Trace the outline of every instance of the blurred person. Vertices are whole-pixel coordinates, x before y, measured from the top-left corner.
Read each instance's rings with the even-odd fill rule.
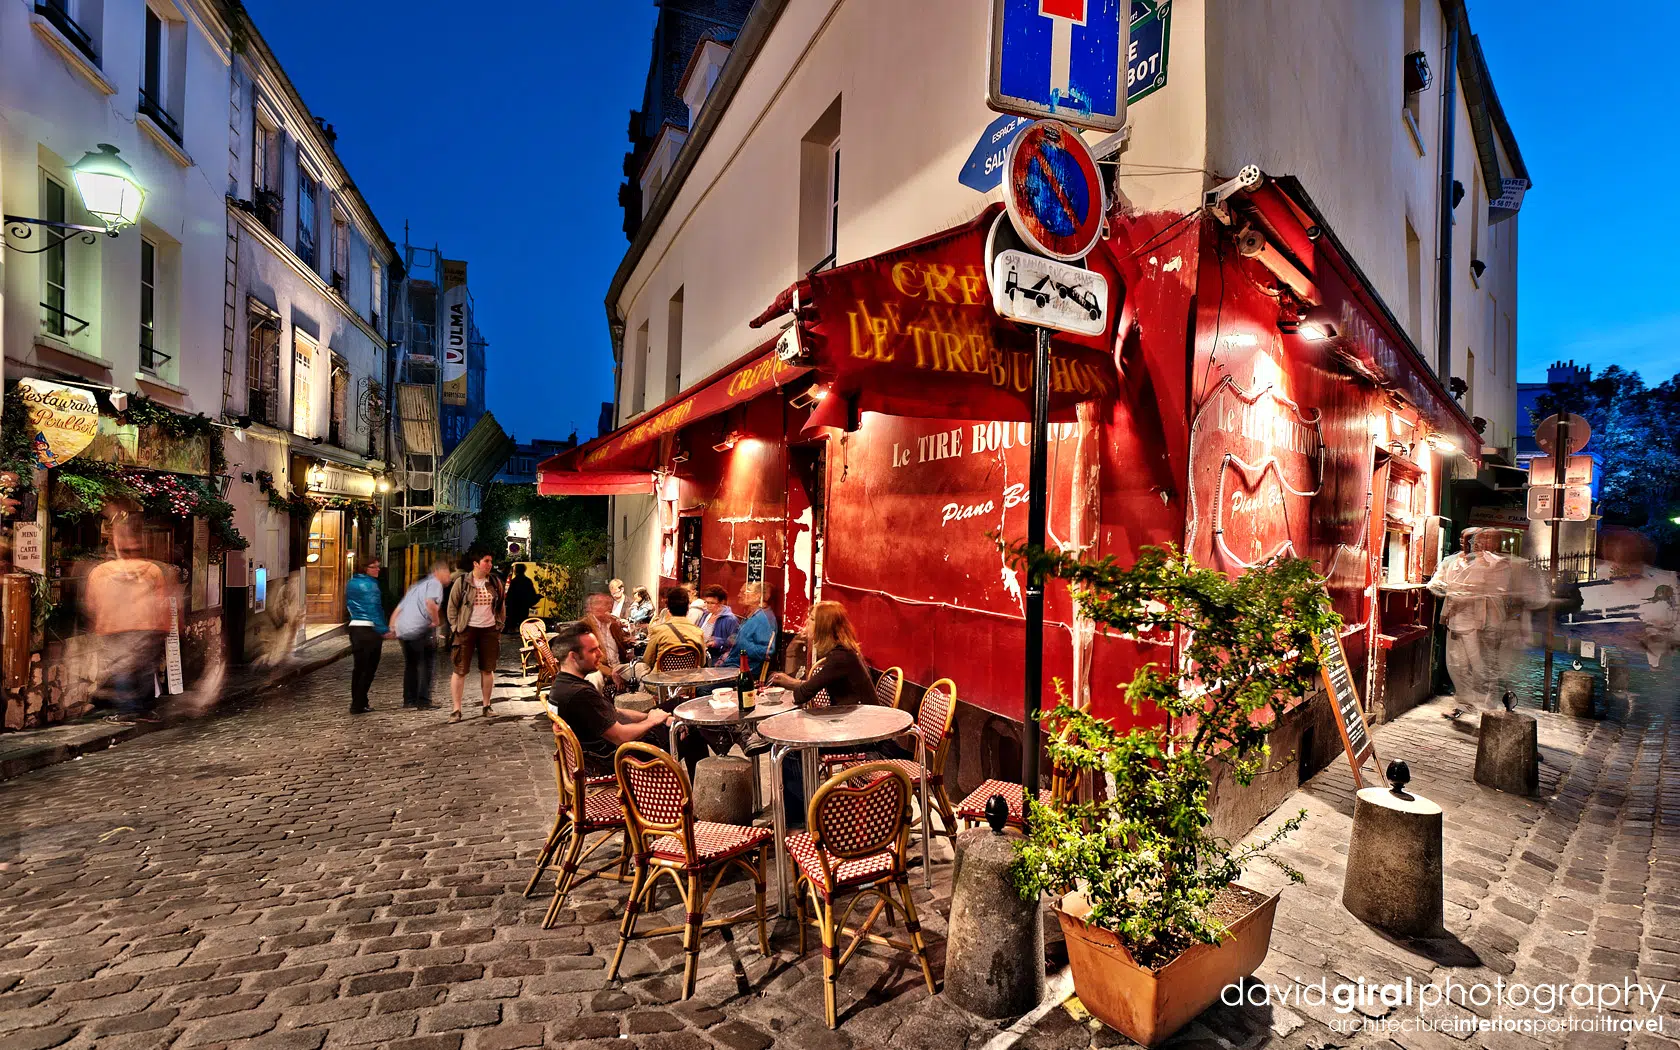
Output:
[[[170,600],[175,594],[174,573],[144,556],[140,514],[118,509],[111,518],[111,557],[97,564],[88,575],[85,587],[85,606],[101,655],[101,677],[94,690],[94,700],[114,709],[108,720],[122,724],[159,722],[154,713],[157,691],[157,672],[163,661],[170,622]]]
[[[613,679],[614,687],[609,693],[616,692],[626,687],[635,677],[633,669],[625,666],[630,657],[631,638],[628,628],[610,611],[613,603],[609,594],[598,593],[590,595],[586,601],[586,612],[581,621],[594,631],[601,650],[600,662],[604,687],[606,678]]]
[[[398,639],[404,656],[404,682],[403,705],[424,708],[434,707],[431,695],[434,676],[438,629],[441,625],[446,587],[450,581],[451,567],[447,559],[438,559],[432,564],[430,573],[412,585],[401,600],[392,618],[392,628]]]
[[[1466,529],[1462,539],[1463,549],[1444,559],[1427,585],[1431,593],[1442,599],[1439,617],[1448,630],[1446,665],[1459,703],[1446,717],[1455,718],[1469,709],[1502,710],[1501,696],[1511,688],[1514,664],[1531,639],[1529,611],[1549,604],[1543,584],[1521,556],[1498,554],[1499,534],[1491,529]]]
[[[719,660],[719,666],[738,666],[741,654],[747,655],[750,675],[756,680],[760,678],[765,663],[774,652],[778,635],[778,621],[769,604],[766,590],[762,584],[750,583],[743,586],[739,593],[739,601],[752,611],[738,629],[732,646]]]
[[[446,619],[453,631],[451,688],[452,702],[451,722],[460,722],[466,678],[476,654],[480,673],[482,714],[487,717],[492,713],[494,671],[499,660],[501,631],[506,617],[506,595],[501,583],[493,574],[493,558],[488,552],[471,557],[470,569],[455,582],[449,594]]]
[[[646,624],[650,622],[653,616],[653,605],[651,595],[647,588],[639,586],[634,589],[632,602],[625,618],[630,624]]]
[[[727,591],[721,586],[716,584],[706,587],[702,592],[702,602],[703,612],[700,624],[706,647],[708,660],[718,664],[727,653],[733,650],[736,635],[739,629],[740,621],[729,604]]]
[[[532,608],[538,603],[539,599],[533,582],[527,574],[525,563],[515,563],[512,568],[512,574],[507,583],[506,595],[507,613],[505,620],[505,631],[514,632],[528,617]]]
[[[705,648],[703,632],[688,617],[690,606],[689,592],[683,586],[675,586],[666,593],[665,609],[669,616],[665,621],[655,623],[649,630],[641,661],[637,667],[637,678],[643,677],[647,672],[657,668],[659,657],[669,650],[685,647],[695,650],[704,660]]]
[[[376,556],[363,563],[361,571],[352,575],[346,586],[345,599],[349,619],[348,630],[353,661],[351,680],[351,713],[363,713],[369,709],[369,693],[381,659],[384,640],[396,637],[387,622],[381,590],[377,578],[382,564]]]
[[[1640,604],[1638,617],[1642,625],[1641,643],[1650,669],[1657,669],[1668,652],[1680,644],[1680,609],[1677,605],[1674,588],[1666,583],[1656,587],[1651,598]]]
[[[621,579],[615,578],[608,583],[608,592],[612,600],[610,612],[616,618],[621,620],[625,618],[625,611],[627,603],[625,585]]]

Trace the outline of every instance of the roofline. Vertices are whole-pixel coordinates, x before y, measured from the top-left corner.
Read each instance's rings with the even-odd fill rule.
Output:
[[[612,278],[604,302],[610,326],[622,326],[624,321],[617,311],[616,303],[633,272],[647,251],[701,154],[709,141],[782,13],[790,0],[757,0],[743,25],[708,99],[681,150],[671,171],[637,229],[636,235]]]
[[[344,191],[351,196],[383,242],[391,260],[401,270],[402,260],[394,243],[384,230],[376,215],[337,154],[335,146],[328,140],[282,64],[274,54],[241,0],[223,0],[230,31],[236,38],[234,50],[237,55],[247,50],[253,51],[282,88],[290,101],[306,119],[306,134],[310,135],[319,151],[329,159]],[[241,34],[246,38],[242,41],[236,40]]]
[[[714,44],[729,52],[733,50],[733,42],[722,40],[715,26],[703,32],[690,56],[684,71],[678,82],[676,94],[681,97],[684,93],[697,68],[699,56],[703,53],[708,44]]]
[[[1471,37],[1484,85],[1487,105],[1494,129],[1501,141],[1516,177],[1529,180],[1529,173],[1523,160],[1514,134],[1498,96],[1478,37]]]
[[[646,177],[649,169],[657,153],[660,142],[669,133],[679,133],[685,136],[683,144],[685,145],[689,136],[689,132],[687,128],[678,124],[673,120],[667,119],[661,122],[659,130],[652,139],[649,148],[648,153],[638,171],[637,176],[638,185]],[[678,145],[679,156],[683,145]]]

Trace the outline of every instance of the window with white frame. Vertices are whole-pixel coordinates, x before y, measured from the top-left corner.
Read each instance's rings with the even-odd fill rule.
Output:
[[[149,5],[144,11],[143,54],[138,110],[178,144],[183,140],[180,122],[184,80],[185,25],[162,16]]]
[[[318,230],[318,224],[316,208],[319,184],[300,161],[298,172],[298,223],[295,250],[297,257],[313,269],[316,264],[315,252]]]
[[[279,428],[282,419],[279,404],[280,323],[278,314],[266,305],[253,300],[248,304],[247,413],[253,419]]]
[[[331,283],[341,296],[347,297],[349,293],[348,286],[349,255],[350,245],[350,228],[349,221],[343,210],[335,206],[332,215],[331,270]]]
[[[840,152],[841,100],[837,98],[803,137],[800,146],[800,161],[798,261],[801,272],[809,273],[833,267],[837,259],[840,188]]]
[[[76,319],[68,313],[69,299],[69,271],[67,257],[69,238],[63,238],[42,254],[43,290],[43,326],[48,334],[65,338]],[[65,185],[42,173],[44,218],[50,222],[67,223],[67,197]]]
[[[269,231],[279,237],[283,236],[282,227],[283,216],[282,163],[279,129],[259,113],[254,120],[253,133],[252,199],[257,218]]]
[[[141,243],[139,322],[139,348],[141,369],[155,375],[163,358],[159,356],[157,324],[157,281],[158,251],[157,246],[152,240],[142,238]]]
[[[370,308],[369,319],[370,323],[376,330],[380,330],[380,319],[383,313],[384,283],[384,269],[378,261],[370,261]]]

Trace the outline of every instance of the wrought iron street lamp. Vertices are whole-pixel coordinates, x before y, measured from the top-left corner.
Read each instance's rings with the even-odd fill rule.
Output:
[[[86,243],[93,244],[99,232],[114,237],[124,229],[137,223],[144,203],[145,190],[136,179],[132,167],[118,155],[118,147],[102,142],[96,151],[90,151],[71,168],[71,175],[82,200],[83,208],[100,221],[101,225],[89,225],[4,214],[5,234],[25,241],[32,236],[35,225],[63,232],[41,248],[26,249],[7,244],[10,248],[24,254],[39,254],[55,247],[80,234]]]

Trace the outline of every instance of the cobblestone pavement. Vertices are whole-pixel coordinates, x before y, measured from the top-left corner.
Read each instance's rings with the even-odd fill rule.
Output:
[[[539,928],[546,897],[521,896],[552,816],[551,736],[535,702],[510,698],[490,719],[400,709],[400,658],[390,645],[368,715],[348,715],[347,660],[315,673],[264,704],[27,775],[0,788],[0,1048],[20,1047],[512,1047],[558,1045],[673,1050],[878,1047],[1074,1047],[1124,1044],[1069,1003],[1012,1032],[974,1021],[926,991],[909,960],[860,952],[841,977],[841,1029],[824,1026],[818,953],[797,958],[791,924],[778,925],[771,959],[760,958],[748,926],[731,938],[707,933],[697,997],[679,1002],[680,950],[677,937],[632,944],[620,983],[604,980],[625,890],[610,881],[584,885],[552,931]],[[1618,699],[1602,724],[1541,716],[1546,769],[1541,799],[1515,799],[1470,784],[1474,734],[1427,705],[1375,733],[1382,754],[1410,759],[1419,789],[1447,808],[1448,938],[1395,943],[1356,923],[1338,904],[1352,797],[1345,763],[1324,771],[1279,812],[1308,807],[1312,819],[1286,851],[1308,880],[1284,893],[1271,952],[1257,978],[1265,982],[1416,979],[1621,980],[1634,974],[1680,986],[1680,731],[1672,727],[1673,694]],[[1173,1042],[1182,1047],[1519,1047],[1531,1038],[1506,1034],[1332,1033],[1333,1008],[1217,1006]],[[940,842],[933,894],[917,897],[938,977],[942,977],[949,851]],[[1541,1040],[1568,1047],[1671,1046],[1671,1041],[1572,1036]],[[748,893],[738,884],[721,889],[714,914],[740,907]],[[1671,1034],[1680,1024],[1672,998],[1663,1005]],[[529,696],[505,676],[498,695]],[[1357,1017],[1406,1013],[1367,1006]]]

